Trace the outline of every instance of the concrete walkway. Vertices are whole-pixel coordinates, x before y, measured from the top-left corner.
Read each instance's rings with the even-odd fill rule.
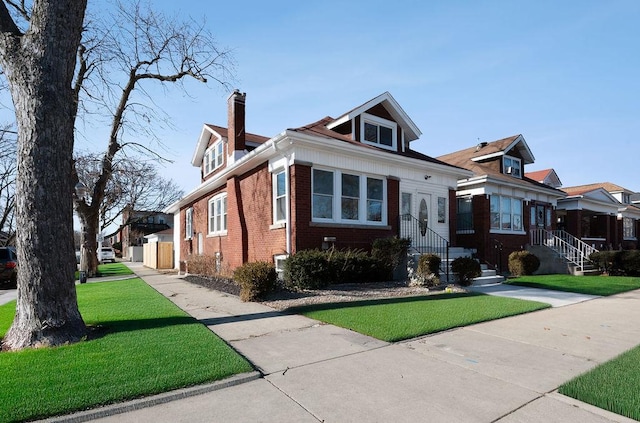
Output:
[[[347,330],[299,316],[281,314],[261,304],[243,303],[236,297],[190,284],[175,276],[163,275],[135,264],[128,264],[147,283],[202,322],[252,362],[263,377],[168,403],[152,398],[136,402],[130,409],[142,407],[155,400],[161,404],[112,415],[119,406],[105,408],[47,421],[154,422],[462,422],[629,422],[633,421],[559,395],[554,391],[560,384],[629,349],[640,343],[640,290],[471,326],[394,344],[390,344]]]
[[[497,283],[492,284],[474,285],[468,288],[472,291],[492,295],[542,302],[550,304],[553,307],[560,307],[600,298],[599,296],[558,291]]]

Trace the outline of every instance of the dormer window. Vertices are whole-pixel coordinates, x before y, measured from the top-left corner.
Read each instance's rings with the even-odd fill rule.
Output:
[[[522,178],[522,173],[521,160],[519,159],[507,156],[503,156],[503,173],[519,178]]]
[[[212,172],[223,164],[223,144],[222,139],[211,146],[205,153],[203,161],[204,175],[206,175]]]
[[[361,118],[361,142],[392,150],[396,150],[397,129],[397,125],[395,122],[365,113]]]

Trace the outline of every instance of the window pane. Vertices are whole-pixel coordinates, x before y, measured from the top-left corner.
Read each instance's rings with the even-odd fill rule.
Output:
[[[391,146],[393,145],[393,141],[392,136],[393,132],[391,128],[390,128],[382,126],[379,127],[380,133],[380,144],[384,145]]]
[[[367,221],[374,221],[378,222],[382,221],[382,201],[369,200],[367,203]]]
[[[367,141],[374,142],[378,142],[378,135],[377,133],[378,129],[377,125],[375,125],[365,122],[364,127],[364,139]]]
[[[383,200],[383,181],[378,179],[367,178],[367,199]]]
[[[280,221],[286,219],[286,197],[282,197],[277,199],[276,206],[276,220]]]
[[[511,228],[511,215],[509,214],[503,213],[502,216],[502,229],[505,230],[510,230]]]
[[[321,218],[332,219],[333,215],[332,211],[333,197],[329,196],[314,194],[313,197],[313,218]]]
[[[404,220],[409,220],[410,218],[411,211],[412,195],[411,193],[404,193],[404,191],[401,195],[401,211]]]
[[[511,199],[507,197],[501,197],[501,209],[502,213],[506,214],[510,214],[511,212]]]
[[[316,194],[320,194],[333,195],[333,172],[318,170],[314,169],[313,174],[313,192]]]
[[[342,219],[357,220],[359,216],[358,213],[359,203],[358,199],[343,197],[342,200],[342,208],[341,206]]]
[[[359,176],[346,174],[342,174],[342,195],[348,197],[359,197],[360,180]]]
[[[496,213],[500,211],[500,198],[501,197],[492,195],[490,198],[490,209],[491,213]]]
[[[514,214],[513,217],[513,229],[514,231],[518,231],[522,230],[522,216],[517,214]]]
[[[286,191],[285,177],[285,173],[281,172],[276,175],[276,186],[277,186],[276,190],[277,190],[276,194],[277,196],[281,196],[285,195]]]

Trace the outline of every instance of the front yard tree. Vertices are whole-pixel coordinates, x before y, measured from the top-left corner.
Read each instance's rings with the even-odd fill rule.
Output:
[[[94,180],[89,184],[90,194],[84,198],[75,198],[75,209],[83,226],[85,253],[84,262],[89,263],[88,275],[95,273],[97,264],[95,256],[97,232],[99,228],[100,207],[104,207],[108,185],[114,173],[114,167],[120,152],[125,149],[132,149],[139,153],[160,157],[148,143],[140,143],[138,139],[155,139],[154,129],[160,124],[170,124],[170,118],[162,113],[154,103],[150,89],[153,83],[165,85],[171,83],[184,90],[183,80],[190,79],[205,83],[209,79],[213,79],[224,86],[232,65],[228,51],[218,49],[213,38],[202,26],[192,22],[178,22],[171,17],[159,14],[137,2],[126,5],[119,4],[115,14],[91,22],[84,42],[78,50],[78,72],[75,92],[79,103],[101,116],[109,116],[110,126],[106,149],[102,155]],[[80,181],[76,176],[74,183]]]
[[[74,280],[75,263],[73,249],[72,195],[74,186],[69,175],[73,165],[74,126],[77,107],[72,86],[77,53],[82,31],[86,0],[34,0],[31,11],[26,8],[25,1],[5,1],[0,2],[0,65],[7,80],[15,111],[18,136],[17,141],[16,218],[19,229],[16,240],[18,260],[21,264],[18,280],[17,306],[15,318],[3,341],[3,349],[11,349],[62,344],[80,340],[86,333],[86,326],[78,310]]]

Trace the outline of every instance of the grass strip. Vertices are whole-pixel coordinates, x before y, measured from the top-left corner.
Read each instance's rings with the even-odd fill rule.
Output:
[[[120,276],[133,275],[134,273],[130,268],[121,263],[115,262],[117,263],[111,263],[99,264],[97,270],[97,275],[95,275],[99,277],[110,276]],[[79,278],[79,271],[75,271],[75,279],[78,280]]]
[[[293,308],[287,311],[348,329],[389,342],[393,342],[481,322],[529,312],[551,307],[544,303],[472,293],[460,294],[453,293],[435,295],[361,301],[342,303],[319,304]]]
[[[640,420],[640,396],[637,389],[640,385],[640,369],[637,364],[640,360],[640,347],[636,347],[622,354],[616,358],[600,365],[588,372],[566,383],[559,388],[560,393],[578,400],[629,418]]]
[[[636,277],[612,276],[582,276],[556,274],[552,275],[542,275],[524,276],[517,278],[507,280],[508,284],[537,288],[547,289],[591,295],[608,296],[637,289],[640,289],[640,278]]]
[[[0,353],[0,422],[29,420],[81,410],[226,378],[232,375],[252,371],[252,366],[209,330],[139,279],[135,278],[121,281],[81,285],[77,287],[79,307],[86,324],[97,327],[98,339],[61,347]],[[0,307],[0,335],[4,336],[12,320],[16,305],[15,301]]]

